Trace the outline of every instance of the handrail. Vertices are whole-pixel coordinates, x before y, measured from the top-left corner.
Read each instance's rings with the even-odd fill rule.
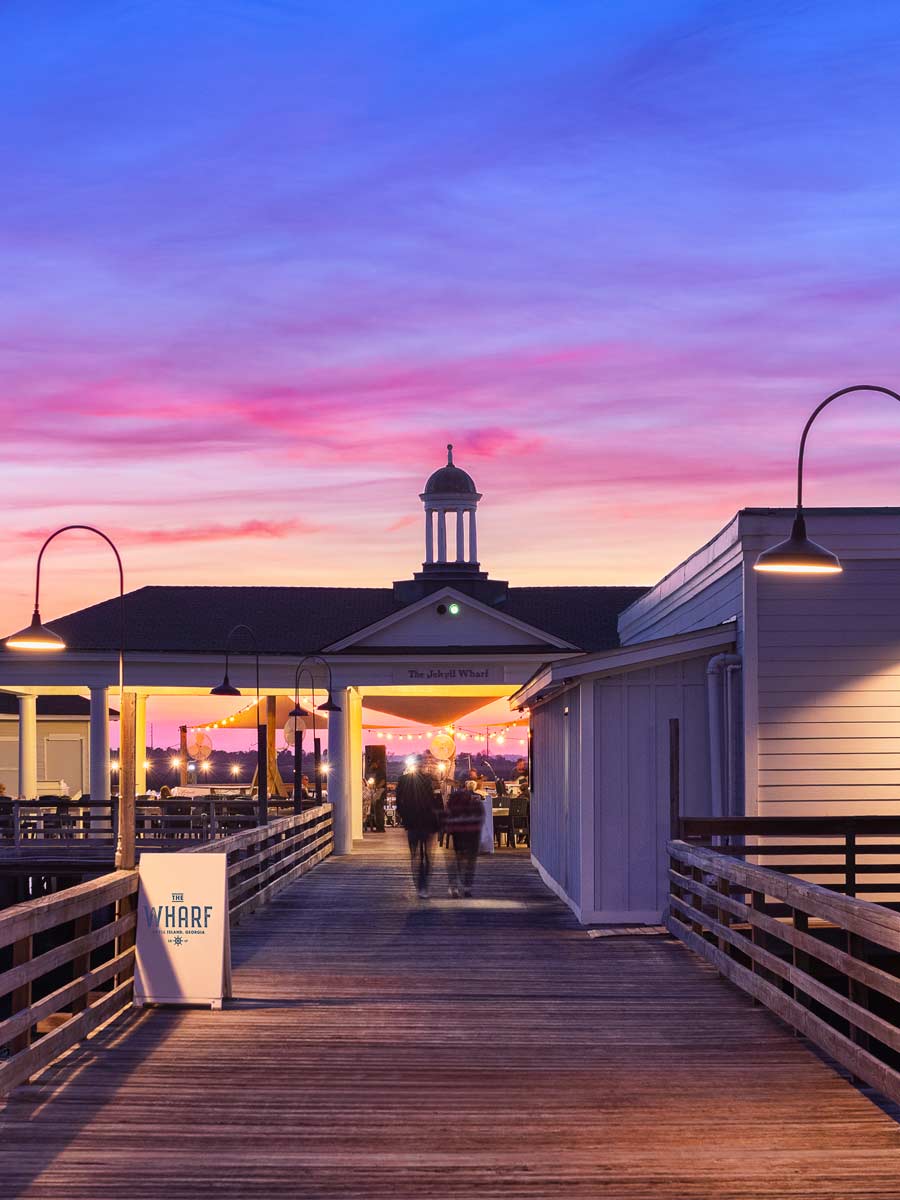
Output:
[[[9,1056],[0,1065],[0,1094],[4,1094],[64,1053],[130,1002],[133,973],[138,871],[122,869],[47,897],[25,902],[0,912],[0,953],[8,950],[9,967],[0,974],[0,1003],[9,1012],[0,1022],[0,1050]],[[65,1012],[65,1020],[35,1041],[38,1023]],[[63,940],[42,937],[70,924],[71,932]],[[41,950],[40,940],[49,942],[48,948]]]
[[[705,847],[733,857],[749,857],[765,861],[769,868],[790,875],[805,878],[852,897],[861,894],[881,899],[900,898],[900,816],[865,815],[800,817],[796,816],[756,817],[679,817],[673,835],[696,847]]]
[[[0,1096],[32,1076],[132,1002],[138,870],[115,871],[50,896],[25,902],[0,912]],[[324,805],[202,844],[181,845],[183,852],[227,854],[230,923],[234,924],[325,858],[333,849],[332,807]],[[47,1032],[39,1027],[52,1019],[54,1027]]]
[[[762,866],[740,862],[728,854],[676,840],[668,843],[670,892],[666,927],[731,981],[765,1005],[861,1079],[896,1101],[900,1101],[900,1074],[895,1066],[900,1049],[900,977],[895,972],[900,946],[900,914],[887,907],[848,896]]]
[[[333,832],[332,805],[325,804],[305,809],[301,813],[233,834],[226,838],[187,848],[188,853],[227,853],[228,859],[229,911],[233,925],[333,852]]]

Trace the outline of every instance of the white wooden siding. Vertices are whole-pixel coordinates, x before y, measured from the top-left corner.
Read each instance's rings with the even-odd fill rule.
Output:
[[[603,922],[658,920],[666,904],[667,890],[665,844],[669,834],[669,718],[680,719],[682,811],[694,815],[710,814],[709,766],[705,656],[624,673],[595,681],[595,879],[594,912],[585,918]]]
[[[759,815],[810,813],[838,815],[859,810],[874,813],[900,812],[900,560],[843,557],[844,574],[825,578],[756,576],[758,616],[758,731],[757,754]]]
[[[531,849],[533,857],[575,907],[580,907],[581,867],[581,805],[580,782],[579,691],[574,687],[536,710],[533,719],[533,749],[534,777],[532,781],[531,822]]]

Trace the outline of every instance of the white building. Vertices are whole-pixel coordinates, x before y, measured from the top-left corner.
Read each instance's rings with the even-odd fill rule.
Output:
[[[24,792],[34,795],[57,794],[64,788],[76,800],[87,788],[90,771],[90,706],[86,699],[77,695],[53,695],[21,698],[0,691],[0,784],[4,784],[6,797],[15,797]],[[25,709],[25,721],[34,727],[33,754],[21,761],[20,749],[25,748],[19,737],[20,707]]]
[[[458,721],[491,701],[511,695],[546,661],[616,646],[616,616],[646,590],[638,587],[515,587],[489,577],[478,560],[477,509],[481,497],[472,478],[453,462],[450,448],[447,461],[431,474],[420,496],[424,507],[424,561],[412,577],[384,587],[242,587],[238,573],[223,587],[145,587],[126,595],[125,690],[136,698],[135,773],[137,792],[144,791],[147,706],[154,696],[201,696],[221,681],[229,631],[240,624],[253,628],[260,653],[260,683],[264,697],[293,696],[297,666],[307,654],[321,655],[331,669],[337,711],[328,717],[329,798],[334,804],[336,851],[345,854],[362,834],[363,709],[437,727]],[[18,752],[25,794],[35,793],[38,732],[35,706],[37,697],[76,693],[90,698],[90,762],[88,791],[95,802],[107,801],[110,792],[108,704],[118,677],[119,597],[49,623],[68,646],[62,653],[0,652],[0,689],[17,696],[20,709]],[[230,678],[248,696],[255,690],[255,663],[245,640],[231,656]]]
[[[665,845],[670,829],[670,740],[676,736],[681,815],[827,815],[900,813],[900,509],[808,509],[809,534],[839,555],[844,573],[829,576],[769,575],[752,570],[759,552],[784,538],[790,527],[794,510],[745,509],[715,537],[619,615],[619,647],[545,664],[512,699],[533,711],[532,852],[545,879],[585,922],[654,921],[660,919],[667,895]]]

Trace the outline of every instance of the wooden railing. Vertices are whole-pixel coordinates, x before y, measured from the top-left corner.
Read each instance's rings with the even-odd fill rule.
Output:
[[[697,847],[705,847],[733,857],[750,858],[772,870],[803,878],[849,896],[877,896],[885,901],[900,900],[900,816],[780,817],[680,818],[672,835]]]
[[[838,894],[833,890],[764,867],[739,861],[733,856],[678,840],[669,843],[670,908],[665,922],[670,931],[732,981],[837,1060],[853,1074],[893,1100],[900,1100],[900,915],[888,907]]]
[[[0,845],[21,850],[37,849],[51,845],[55,851],[65,845],[76,851],[114,851],[117,836],[118,802],[114,800],[94,805],[88,796],[78,801],[48,798],[44,801],[0,801]],[[139,796],[136,800],[135,838],[138,849],[182,849],[185,843],[213,841],[256,826],[258,809],[256,798],[244,795],[217,794],[200,797],[175,797],[163,800],[150,796]],[[268,803],[270,819],[294,815],[293,801],[272,796]]]
[[[29,901],[0,912],[0,1096],[35,1074],[132,1001],[138,871],[113,872],[45,898]],[[184,851],[228,854],[229,912],[233,924],[328,856],[333,850],[332,808],[326,804],[201,846],[185,846]]]
[[[0,1094],[5,1093],[58,1057],[130,1002],[134,964],[134,938],[138,881],[137,871],[118,871],[49,896],[22,903],[0,913],[0,1015]]]
[[[229,909],[232,925],[264,903],[279,890],[305,873],[333,851],[332,809],[329,804],[304,811],[300,816],[289,817],[235,834],[224,840],[190,848],[192,852],[228,853],[228,868]]]

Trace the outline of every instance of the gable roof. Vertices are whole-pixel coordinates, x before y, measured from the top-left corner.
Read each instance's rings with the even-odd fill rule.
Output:
[[[126,642],[130,651],[223,654],[228,631],[237,624],[247,624],[257,632],[261,654],[301,655],[321,650],[409,606],[397,601],[392,588],[288,587],[148,586],[126,594]],[[639,587],[510,587],[506,600],[495,609],[587,651],[617,646],[616,615],[646,590]],[[119,600],[114,598],[46,623],[76,652],[118,650]],[[250,645],[236,638],[234,653],[245,655]]]

